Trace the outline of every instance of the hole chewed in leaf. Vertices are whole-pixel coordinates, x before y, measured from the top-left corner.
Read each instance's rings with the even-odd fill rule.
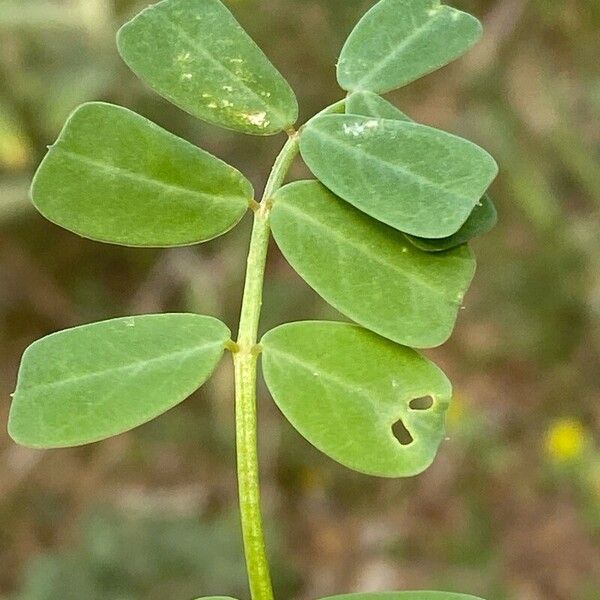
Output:
[[[401,445],[406,446],[410,445],[414,440],[411,434],[406,427],[401,419],[392,425],[392,430],[394,435]]]
[[[415,410],[426,410],[430,409],[433,405],[434,401],[431,396],[421,397],[412,399],[409,404],[410,409]]]

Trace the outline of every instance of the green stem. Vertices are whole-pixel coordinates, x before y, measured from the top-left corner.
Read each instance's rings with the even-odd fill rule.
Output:
[[[237,343],[233,349],[235,380],[236,416],[236,438],[239,498],[246,563],[252,600],[274,600],[265,542],[261,510],[257,442],[257,420],[256,397],[257,361],[259,350],[257,338],[261,308],[265,267],[270,236],[270,216],[273,195],[283,184],[288,171],[299,151],[299,133],[293,132],[277,157],[266,185],[261,202],[255,208],[254,223],[251,237]],[[323,110],[320,114],[344,111],[345,100],[340,100]]]
[[[265,265],[270,235],[271,196],[280,188],[291,165],[298,152],[298,134],[293,134],[285,144],[274,165],[264,191],[263,198],[255,213],[249,252],[236,351],[234,355],[236,410],[236,429],[239,499],[246,561],[252,600],[274,600],[265,543],[260,503],[257,444],[256,389],[257,336],[260,316]]]

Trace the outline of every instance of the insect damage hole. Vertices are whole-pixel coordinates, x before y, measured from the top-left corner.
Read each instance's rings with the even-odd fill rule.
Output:
[[[394,435],[401,445],[406,446],[411,444],[414,440],[411,434],[406,427],[401,419],[392,425],[392,430]]]
[[[413,410],[427,410],[432,407],[434,402],[432,396],[425,396],[421,397],[412,399],[409,403],[409,407]]]

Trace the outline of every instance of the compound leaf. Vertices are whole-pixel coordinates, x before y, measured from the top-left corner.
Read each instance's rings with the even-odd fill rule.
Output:
[[[275,196],[272,214],[272,229],[276,241],[287,260],[306,282],[339,311],[369,329],[400,344],[421,348],[441,345],[451,334],[461,302],[474,274],[475,261],[468,247],[464,246],[442,253],[427,253],[416,248],[400,233],[369,217],[338,198],[316,181],[303,181],[290,184],[280,189]]]
[[[390,102],[375,93],[367,91],[355,92],[349,95],[346,100],[346,114],[351,114],[379,118],[392,119],[412,122],[412,119],[405,114]]]
[[[300,140],[302,156],[315,176],[337,195],[373,217],[405,233],[426,238],[442,238],[454,234],[463,224],[496,175],[498,166],[488,153],[473,143],[445,132],[413,122],[345,114],[321,116],[313,119],[304,128]]]
[[[215,318],[191,314],[163,314],[127,317],[90,324],[58,332],[34,342],[24,353],[9,418],[9,432],[15,441],[29,447],[46,448],[74,446],[96,441],[127,431],[152,419],[181,402],[204,383],[212,373],[222,355],[230,333],[226,326]]]
[[[419,248],[428,251],[435,252],[449,249],[467,242],[471,239],[485,233],[494,227],[497,221],[497,211],[489,195],[485,194],[482,199],[478,202],[465,222],[456,233],[445,238],[431,239],[409,236],[410,241]],[[346,113],[379,118],[397,119],[403,121],[412,121],[412,119],[399,110],[391,103],[380,96],[371,92],[355,92],[348,96],[346,103]]]
[[[445,375],[432,363],[413,350],[393,343],[353,324],[315,321],[286,324],[268,332],[261,341],[264,377],[274,400],[290,422],[306,439],[331,458],[352,469],[368,474],[387,477],[399,477],[416,475],[426,469],[433,460],[444,434],[444,419],[451,397],[451,386]],[[401,441],[395,437],[393,428],[400,420],[412,439]],[[411,407],[411,400],[430,396],[432,403],[426,410]]]
[[[423,250],[431,252],[438,252],[447,250],[467,242],[473,238],[486,233],[494,227],[497,221],[497,212],[494,204],[488,194],[485,194],[473,210],[466,221],[456,233],[446,238],[432,239],[422,238],[414,236],[407,236],[410,241],[417,247]]]
[[[470,595],[457,593],[437,591],[404,591],[402,592],[385,592],[363,593],[354,593],[327,597],[320,600],[482,600],[481,598]]]
[[[252,186],[237,170],[206,152],[164,130],[136,113],[119,106],[95,102],[82,105],[71,115],[59,137],[40,166],[32,184],[32,199],[38,210],[51,221],[82,236],[101,241],[131,246],[174,246],[191,244],[208,240],[228,231],[243,217],[253,196]]]
[[[364,90],[382,93],[401,87],[449,63],[464,53],[480,38],[482,31],[481,24],[475,17],[445,5],[441,5],[439,0],[380,0],[359,22],[345,43],[337,67],[337,79],[342,88],[349,91]]]
[[[120,54],[131,69],[157,92],[193,116],[221,126],[251,134],[263,135],[274,134],[292,125],[297,120],[298,106],[294,93],[287,82],[219,0],[165,0],[147,8],[120,29],[117,39]]]

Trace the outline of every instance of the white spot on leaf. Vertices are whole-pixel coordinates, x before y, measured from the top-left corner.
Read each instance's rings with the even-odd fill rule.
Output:
[[[249,123],[257,127],[264,128],[268,126],[271,122],[266,118],[268,114],[264,111],[259,111],[261,112],[251,113],[246,115],[246,118]]]
[[[343,129],[344,133],[353,137],[359,137],[363,135],[367,132],[371,130],[377,129],[379,126],[379,122],[374,119],[362,123],[358,122],[351,124],[343,123]]]

